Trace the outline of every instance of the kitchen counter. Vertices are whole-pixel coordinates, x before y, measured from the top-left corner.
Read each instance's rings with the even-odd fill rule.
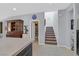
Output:
[[[25,38],[26,37],[22,38],[12,38],[0,39],[0,56],[15,56],[19,53],[26,47],[33,42],[33,40],[28,38],[29,37]]]

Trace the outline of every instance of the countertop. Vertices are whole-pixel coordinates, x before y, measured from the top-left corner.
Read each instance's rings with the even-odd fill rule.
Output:
[[[0,56],[15,56],[20,52],[31,43],[33,42],[33,40],[28,38],[29,37],[25,37],[23,38],[10,38],[0,39]]]

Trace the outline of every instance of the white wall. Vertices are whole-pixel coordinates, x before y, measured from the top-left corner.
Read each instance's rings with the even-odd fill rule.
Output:
[[[58,11],[54,11],[52,12],[45,12],[46,25],[47,28],[47,26],[51,27],[52,26],[54,30],[56,37],[57,43],[59,43],[58,40],[59,35],[58,34]]]
[[[71,28],[71,19],[73,19],[73,10],[69,10],[67,11],[66,9],[66,33],[67,41],[68,45],[67,46],[71,49],[73,44],[74,44],[73,40],[74,40],[73,36],[74,32],[73,33],[74,29],[72,31]]]
[[[75,9],[76,12],[76,16],[77,24],[77,30],[79,30],[79,4],[77,4],[79,3],[75,4],[76,11]]]
[[[58,22],[59,34],[59,46],[62,46],[67,48],[71,48],[70,45],[70,28],[69,30],[68,26],[71,26],[67,24],[71,21],[67,21],[69,20],[65,18],[67,17],[66,10],[59,10],[58,13],[59,14],[58,18]]]
[[[65,10],[59,10],[58,13],[58,25],[59,31],[58,29],[59,33],[59,44],[57,45],[61,46],[65,46],[66,44],[66,40],[64,39],[66,39],[65,35],[66,31],[66,25],[65,14]]]
[[[31,40],[31,36],[32,32],[31,33],[32,28],[31,30],[32,17],[33,14],[27,14],[25,15],[21,15],[10,17],[6,19],[3,20],[3,39],[6,39],[6,34],[7,30],[5,30],[5,27],[7,27],[7,20],[11,20],[20,19],[24,20],[24,25],[28,26],[29,32],[28,30],[28,35],[30,38]],[[44,34],[45,36],[44,27],[44,13],[42,12],[38,13],[36,13],[37,17],[37,18],[40,22],[40,27],[39,31],[40,29],[39,38],[39,44],[44,44],[45,42],[45,38]],[[26,39],[27,39],[27,38],[26,37]]]
[[[59,10],[58,13],[58,21],[59,25],[58,23],[59,33],[59,42],[60,42],[59,46],[63,46],[67,48],[71,49],[72,45],[73,41],[72,43],[72,38],[74,41],[74,33],[75,35],[74,30],[71,30],[71,19],[75,19],[73,17],[74,15],[73,14],[74,12],[73,5],[70,5],[69,7],[63,10]]]

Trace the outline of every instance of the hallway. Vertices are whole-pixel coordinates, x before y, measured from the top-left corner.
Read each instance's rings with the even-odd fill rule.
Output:
[[[63,47],[58,47],[55,45],[50,45],[46,44],[45,46],[39,46],[36,41],[35,43],[34,41],[33,46],[33,56],[74,56],[74,53],[68,49],[67,49]]]

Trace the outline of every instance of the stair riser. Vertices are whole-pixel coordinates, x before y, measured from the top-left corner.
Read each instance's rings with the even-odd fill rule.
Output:
[[[44,33],[47,34],[51,34],[55,35],[55,33]]]
[[[47,42],[54,43],[58,43],[55,41],[45,41]]]
[[[44,43],[53,44],[57,44],[57,42],[46,42]]]
[[[47,39],[52,40],[56,40],[56,38],[44,38]]]
[[[47,35],[56,35],[53,33],[44,33]]]
[[[56,38],[46,38],[44,39],[50,39],[48,40],[52,39],[50,40],[56,40]]]
[[[45,37],[57,37],[54,35],[45,35]]]
[[[44,37],[47,39],[56,39],[56,37]]]
[[[45,43],[48,44],[57,45],[57,43]]]
[[[44,37],[47,39],[56,39],[56,37],[54,36],[51,37],[49,36]]]
[[[45,31],[49,32],[53,32],[55,31],[47,30]]]
[[[46,43],[58,43],[56,42],[52,42],[46,41]]]
[[[49,31],[45,32],[48,33],[53,33],[55,32]]]
[[[49,32],[45,32],[48,33],[55,33],[51,31]]]
[[[44,34],[47,35],[55,36],[55,34]]]
[[[50,38],[55,37],[56,39],[55,35],[46,35],[45,37],[49,38],[48,37]]]
[[[57,41],[55,40],[45,40],[48,41]]]

